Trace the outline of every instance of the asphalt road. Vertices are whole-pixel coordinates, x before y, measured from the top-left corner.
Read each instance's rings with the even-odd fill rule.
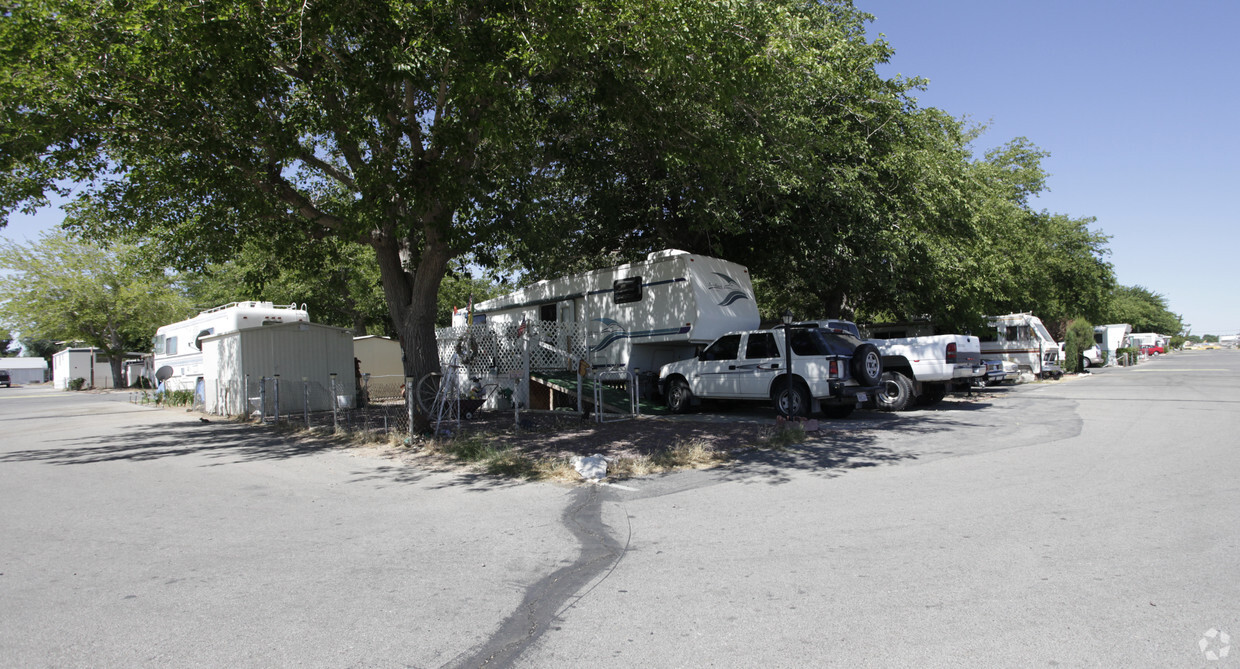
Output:
[[[383,459],[291,445],[276,434],[125,403],[125,396],[0,388],[0,665],[27,667],[305,666],[316,667],[784,667],[1019,666],[1240,667],[1224,635],[1240,635],[1240,352],[1208,351],[1179,354],[1070,381],[1005,388],[904,414],[859,413],[832,423],[802,447],[749,453],[733,467],[624,481],[622,486],[523,484],[405,469]]]

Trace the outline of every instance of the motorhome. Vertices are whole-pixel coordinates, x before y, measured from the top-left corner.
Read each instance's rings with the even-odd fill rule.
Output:
[[[586,351],[586,363],[595,368],[624,367],[631,371],[656,371],[664,364],[693,357],[697,346],[707,344],[729,332],[759,328],[760,318],[748,269],[733,262],[677,250],[665,250],[649,254],[645,260],[539,282],[509,294],[473,305],[470,324],[503,325],[543,322],[577,325],[577,349]],[[574,342],[567,341],[572,335],[559,334],[560,341],[545,342],[550,349],[574,351]],[[462,313],[455,325],[467,323]]]
[[[153,366],[156,384],[165,391],[200,389],[203,376],[202,338],[267,325],[310,321],[304,305],[276,305],[271,302],[248,301],[231,303],[203,311],[192,318],[158,328],[153,341]]]
[[[1015,363],[1022,373],[1027,372],[1039,377],[1061,373],[1060,362],[1060,348],[1040,319],[1030,313],[1015,313],[1006,315],[986,317],[988,326],[995,328],[994,334],[982,337],[981,346],[982,358],[997,358]]]

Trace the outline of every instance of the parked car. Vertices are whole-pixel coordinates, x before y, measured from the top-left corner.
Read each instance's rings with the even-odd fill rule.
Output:
[[[1141,349],[1142,353],[1148,356],[1155,356],[1165,354],[1165,350],[1164,347],[1156,345],[1150,345],[1146,346],[1142,346]]]
[[[981,361],[986,369],[985,375],[974,378],[974,385],[978,387],[1001,384],[1008,381],[1015,382],[1019,377],[1020,371],[1018,365],[1014,362],[995,358]]]
[[[11,380],[10,373],[6,370],[0,370],[0,384],[7,388],[11,387]]]
[[[1102,366],[1104,361],[1102,352],[1099,346],[1096,344],[1082,352],[1082,366],[1085,368]]]
[[[780,413],[789,416],[804,416],[820,410],[830,418],[843,418],[852,413],[859,401],[867,401],[877,391],[882,375],[881,355],[876,347],[845,331],[795,326],[790,328],[729,333],[715,340],[695,358],[664,365],[660,370],[659,388],[670,410],[677,414],[685,411],[702,399],[770,400]],[[783,344],[789,340],[791,350],[791,375],[788,371],[789,358]]]

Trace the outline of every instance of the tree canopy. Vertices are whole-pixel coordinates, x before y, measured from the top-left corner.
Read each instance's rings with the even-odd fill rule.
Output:
[[[1105,313],[1107,323],[1129,323],[1135,332],[1152,332],[1171,335],[1180,333],[1183,329],[1182,319],[1169,310],[1165,297],[1142,286],[1117,286],[1112,292],[1108,307]]]
[[[27,245],[13,242],[0,243],[0,287],[3,325],[22,334],[23,340],[51,340],[83,343],[100,349],[111,358],[115,387],[126,386],[122,373],[123,353],[150,349],[150,338],[158,326],[186,317],[191,310],[188,303],[170,284],[168,278],[159,272],[142,272],[130,256],[137,251],[131,247],[119,246],[106,249],[71,238],[61,233],[45,233],[38,242]]]
[[[845,0],[674,0],[478,2],[459,0],[337,3],[39,0],[8,5],[0,38],[0,213],[45,204],[45,195],[81,183],[70,224],[87,236],[145,243],[152,260],[218,277],[196,287],[204,295],[260,285],[322,294],[323,312],[371,328],[376,294],[406,349],[407,373],[418,375],[436,366],[433,326],[449,306],[438,300],[445,281],[483,288],[454,268],[467,258],[486,270],[517,267],[533,280],[632,259],[661,248],[678,248],[738,260],[750,267],[768,315],[790,306],[805,316],[931,316],[945,326],[976,327],[984,314],[1029,309],[1059,320],[1103,314],[1114,283],[1104,237],[1089,219],[1034,211],[1029,202],[1045,188],[1044,151],[1020,137],[976,159],[969,147],[981,130],[915,100],[923,81],[878,75],[893,47],[864,33],[868,17]]]

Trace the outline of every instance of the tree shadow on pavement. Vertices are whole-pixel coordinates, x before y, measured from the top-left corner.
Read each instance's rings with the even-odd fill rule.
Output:
[[[275,431],[259,429],[249,424],[193,420],[125,427],[105,435],[60,440],[38,448],[0,452],[0,462],[41,462],[60,465],[76,465],[122,461],[144,461],[196,455],[220,459],[220,463],[286,459],[306,456],[338,448],[340,444],[330,439],[298,439]]]

